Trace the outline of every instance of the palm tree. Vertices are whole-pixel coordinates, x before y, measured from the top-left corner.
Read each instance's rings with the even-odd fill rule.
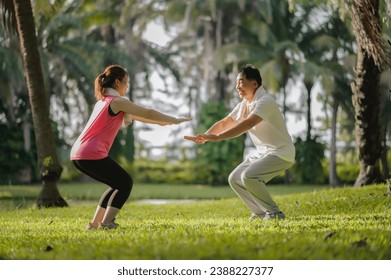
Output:
[[[98,36],[94,37],[96,42],[101,42],[109,48],[118,50],[131,59],[125,59],[125,57],[116,57],[107,53],[103,53],[104,64],[116,62],[120,63],[128,69],[130,83],[128,95],[131,100],[149,98],[151,97],[149,92],[151,87],[149,76],[153,73],[158,73],[164,81],[169,77],[173,77],[178,82],[179,76],[176,63],[172,61],[172,53],[165,48],[157,46],[144,40],[142,36],[149,23],[163,14],[163,7],[161,1],[146,1],[116,0],[114,1],[105,1],[100,7],[96,7],[97,10],[103,9],[113,11],[109,14],[105,13],[105,20],[103,24],[97,24]],[[126,161],[133,162],[135,157],[135,138],[138,136],[134,134],[133,126],[128,126],[125,130],[121,130],[117,136],[112,148],[111,155],[115,157],[124,157]],[[144,74],[146,85],[140,86],[140,79],[135,78],[141,74]],[[141,125],[140,129],[144,129],[147,126]],[[158,104],[162,106],[169,106],[166,104]],[[158,71],[163,68],[166,71]]]
[[[61,176],[62,168],[58,160],[55,147],[54,137],[49,116],[49,110],[47,94],[44,88],[44,81],[37,41],[35,26],[31,3],[30,1],[20,0],[14,0],[12,4],[10,1],[3,1],[6,8],[12,7],[15,8],[7,11],[14,11],[20,44],[20,48],[24,66],[26,73],[26,79],[29,95],[34,126],[38,157],[38,162],[42,183],[42,189],[39,195],[37,202],[38,207],[50,207],[57,206],[62,207],[67,206],[66,202],[61,196],[57,187],[57,182]]]
[[[245,11],[253,11],[240,18],[237,25],[239,35],[237,41],[233,43],[224,45],[218,50],[215,61],[220,61],[220,64],[227,65],[238,63],[242,64],[250,62],[260,67],[265,86],[271,91],[279,95],[284,116],[289,112],[298,112],[286,103],[289,92],[288,87],[288,83],[296,78],[303,79],[301,71],[303,67],[303,53],[300,45],[305,39],[303,27],[308,25],[308,17],[312,13],[313,7],[309,5],[303,13],[296,14],[290,10],[287,2],[283,1],[270,1],[266,0],[261,2],[248,1]],[[290,170],[285,171],[285,182],[288,183],[292,181]],[[309,124],[308,131],[312,130]],[[308,123],[310,123],[310,114],[309,117]]]
[[[352,45],[353,39],[345,24],[341,20],[338,14],[325,5],[318,5],[314,12],[322,14],[326,17],[327,24],[322,24],[315,30],[305,33],[303,38],[308,37],[300,43],[300,47],[303,51],[307,61],[303,64],[304,82],[306,86],[308,94],[307,99],[307,110],[309,109],[311,100],[309,91],[313,85],[314,78],[319,80],[325,92],[322,97],[324,101],[324,106],[330,105],[331,109],[331,117],[330,126],[328,123],[327,128],[331,127],[331,138],[329,144],[330,149],[329,168],[329,184],[333,186],[338,186],[338,181],[336,168],[337,142],[337,122],[338,110],[341,106],[345,110],[346,99],[350,101],[351,92],[349,88],[347,90],[348,81],[347,76],[351,74],[342,66],[340,62],[348,56],[352,51]],[[311,128],[311,116],[307,112],[307,127]],[[311,129],[307,129],[307,139],[311,139]],[[328,120],[328,113],[325,107],[325,116]]]
[[[93,85],[96,75],[102,71],[107,64],[114,63],[120,63],[125,67],[130,68],[134,62],[132,58],[119,48],[113,47],[112,42],[102,41],[102,27],[101,22],[111,22],[112,19],[108,20],[107,15],[97,9],[92,9],[88,1],[74,1],[70,2],[60,2],[50,13],[43,15],[37,23],[39,44],[43,62],[43,72],[47,73],[45,83],[48,87],[52,106],[56,108],[61,114],[51,111],[61,133],[60,137],[68,144],[72,143],[84,124],[95,102]],[[69,99],[77,106],[69,106]],[[80,116],[76,125],[75,118],[76,114]]]
[[[360,164],[360,172],[355,182],[355,186],[361,186],[383,180],[382,179],[379,162],[381,151],[380,125],[379,121],[380,103],[379,83],[381,70],[383,66],[390,65],[389,57],[386,52],[386,45],[381,35],[380,14],[380,8],[384,8],[384,13],[390,16],[391,12],[391,6],[389,1],[373,0],[337,1],[329,0],[328,3],[350,15],[352,28],[357,44],[357,60],[355,70],[355,78],[351,85],[353,94],[352,99],[355,110],[355,121],[356,147]],[[306,0],[297,0],[292,2],[299,2],[306,3],[310,1]],[[386,19],[387,15],[382,18]]]
[[[176,28],[179,32],[172,42],[172,47],[181,57],[180,65],[183,70],[182,74],[184,87],[189,88],[186,92],[189,100],[189,107],[199,114],[194,115],[199,126],[193,129],[201,131],[218,119],[225,116],[230,102],[234,97],[231,93],[234,88],[234,81],[228,75],[232,70],[218,63],[216,58],[218,49],[228,43],[235,42],[238,34],[234,31],[237,27],[238,21],[245,12],[245,8],[240,6],[240,1],[235,0],[220,2],[219,1],[170,1],[167,6],[165,17],[165,22]],[[217,145],[197,147],[196,153],[205,155],[205,157],[198,157],[197,163],[203,164],[202,159],[214,163],[208,165],[211,176],[210,183],[215,184],[224,183],[229,172],[234,165],[242,160],[242,152],[244,145],[244,136]],[[230,166],[226,165],[228,156],[229,160]],[[222,151],[230,151],[229,155]]]
[[[380,81],[381,67],[387,63],[387,56],[385,52],[385,44],[381,35],[381,31],[379,9],[380,0],[359,0],[355,1],[347,1],[351,12],[353,32],[356,38],[357,46],[357,63],[355,69],[355,78],[352,84],[353,95],[352,99],[355,110],[355,128],[357,149],[360,165],[360,172],[355,183],[356,186],[361,186],[381,181],[382,179],[379,160],[381,156],[381,150],[380,122],[379,118],[380,112],[380,91],[379,87]]]
[[[346,62],[352,57],[354,40],[352,35],[345,23],[341,19],[337,13],[337,11],[332,11],[328,23],[329,21],[330,26],[326,28],[326,32],[330,38],[328,47],[332,53],[331,59],[325,61],[326,67],[330,68],[332,72],[331,79],[331,87],[329,91],[330,95],[331,118],[331,132],[330,147],[329,170],[329,185],[334,186],[339,186],[339,181],[337,171],[337,120],[340,108],[344,110],[348,114],[352,116],[354,115],[351,102],[351,90],[349,86],[348,77],[353,75],[351,74],[352,67],[348,66]],[[339,61],[346,61],[343,63],[339,63]],[[341,53],[343,54],[341,58]]]
[[[16,182],[30,182],[34,174],[33,167],[36,161],[35,157],[36,153],[31,150],[31,137],[29,128],[31,121],[31,116],[28,106],[28,93],[24,84],[23,67],[21,61],[19,48],[16,36],[12,35],[5,38],[5,30],[0,24],[0,60],[2,63],[2,70],[0,73],[0,115],[2,115],[0,122],[2,129],[2,134],[10,137],[4,141],[2,146],[5,150],[0,151],[2,154],[0,166],[1,171],[0,180],[3,183],[13,183],[16,178]],[[14,144],[9,145],[10,142]]]
[[[390,135],[391,115],[391,82],[390,84],[391,76],[391,69],[382,73],[380,85],[381,97],[381,112],[380,119],[382,120],[381,125],[382,152],[381,156],[382,170],[384,179],[388,179],[390,175],[389,171],[389,167],[387,157],[388,153],[387,138],[389,139]]]

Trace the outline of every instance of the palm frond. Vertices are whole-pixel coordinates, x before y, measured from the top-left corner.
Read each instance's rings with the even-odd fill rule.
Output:
[[[171,53],[167,52],[164,48],[161,48],[153,44],[149,43],[144,43],[145,48],[146,46],[147,52],[154,60],[157,63],[165,69],[169,70],[172,74],[178,83],[181,79],[180,74],[178,70],[178,67],[172,59],[171,57]]]
[[[2,19],[2,24],[4,31],[4,33],[5,37],[9,37],[12,33],[16,33],[17,28],[16,25],[16,21],[14,5],[12,0],[1,0],[0,3],[0,16]]]
[[[56,56],[62,59],[63,64],[65,69],[70,69],[66,72],[73,76],[85,77],[88,83],[93,83],[94,80],[101,67],[101,59],[94,59],[93,56],[94,53],[90,52],[87,48],[80,48],[80,41],[68,41],[56,46],[56,49],[53,50]]]
[[[391,61],[386,52],[385,42],[383,38],[381,33],[381,29],[379,21],[379,8],[374,0],[358,0],[354,1],[348,1],[348,5],[349,5],[352,16],[352,23],[353,31],[356,36],[357,41],[359,45],[363,47],[366,51],[373,59],[375,63],[379,68],[384,65],[391,65]]]
[[[0,69],[0,78],[3,82],[11,84],[15,87],[19,88],[24,84],[23,81],[24,80],[23,69],[21,62],[20,54],[18,49],[10,48],[4,48],[0,46],[0,62],[1,60]]]
[[[99,67],[102,68],[103,64],[103,57],[107,61],[111,61],[111,64],[119,64],[126,68],[128,71],[132,72],[135,66],[135,62],[133,58],[120,49],[113,46],[102,43],[95,42],[91,41],[73,40],[75,44],[77,44],[80,48],[85,50],[91,54],[93,54],[101,59]]]
[[[219,69],[224,69],[225,65],[233,63],[252,63],[268,61],[269,59],[269,53],[264,51],[262,47],[250,44],[238,43],[233,43],[231,44],[227,44],[217,50],[213,59],[213,64]]]

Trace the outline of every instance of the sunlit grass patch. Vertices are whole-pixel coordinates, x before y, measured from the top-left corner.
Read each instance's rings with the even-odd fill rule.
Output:
[[[391,259],[391,197],[385,194],[383,185],[361,188],[346,188],[276,196],[276,201],[287,216],[286,220],[276,221],[247,220],[250,214],[248,210],[238,198],[231,198],[159,205],[142,204],[132,201],[126,204],[116,220],[120,225],[118,229],[110,231],[99,230],[87,231],[85,227],[94,212],[95,204],[78,202],[69,208],[55,209],[29,209],[0,212],[0,258],[5,259],[240,259]]]

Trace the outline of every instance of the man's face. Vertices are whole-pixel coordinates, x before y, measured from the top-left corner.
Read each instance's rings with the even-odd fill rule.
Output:
[[[250,101],[251,102],[258,87],[258,83],[254,80],[249,80],[245,77],[244,73],[240,73],[237,75],[236,84],[236,89],[241,99],[246,99]]]

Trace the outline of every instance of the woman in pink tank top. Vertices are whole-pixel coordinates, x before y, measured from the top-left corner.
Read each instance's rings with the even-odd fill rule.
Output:
[[[109,188],[102,194],[96,210],[91,222],[87,224],[87,229],[95,229],[99,228],[110,229],[118,228],[118,224],[114,222],[116,216],[129,197],[133,186],[133,181],[131,176],[116,162],[108,156],[110,149],[117,134],[122,124],[129,125],[133,120],[162,125],[180,124],[180,123],[191,120],[191,118],[177,118],[162,113],[155,110],[136,105],[125,97],[126,91],[128,87],[128,74],[126,70],[119,65],[110,65],[95,79],[95,97],[98,100],[90,117],[84,129],[73,145],[70,157],[77,169],[89,176],[109,186]]]

